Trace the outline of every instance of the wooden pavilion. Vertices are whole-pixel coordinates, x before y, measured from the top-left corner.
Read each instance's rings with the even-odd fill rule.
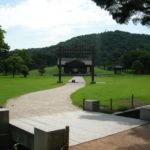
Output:
[[[58,83],[62,83],[61,79],[62,73],[62,67],[64,70],[64,74],[67,75],[86,75],[87,73],[87,69],[89,68],[91,76],[91,83],[95,83],[94,80],[94,67],[95,53],[95,49],[92,47],[93,48],[76,47],[72,48],[72,49],[64,47],[60,47],[57,52],[58,59],[57,61],[58,71],[59,69],[58,77],[59,75]]]

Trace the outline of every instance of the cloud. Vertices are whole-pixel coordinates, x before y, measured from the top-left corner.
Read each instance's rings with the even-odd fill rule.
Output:
[[[106,11],[103,10],[96,6],[96,4],[91,0],[25,0],[15,5],[0,5],[0,23],[5,30],[7,31],[8,29],[20,26],[31,32],[35,32],[42,35],[45,34],[45,36],[43,40],[47,37],[52,37],[53,41],[56,41],[53,43],[57,43],[60,39],[60,37],[63,37],[63,39],[67,38],[72,37],[77,34],[77,30],[86,30],[90,29],[96,25],[99,27],[102,26],[107,26],[115,24],[115,23]],[[42,41],[42,39],[39,40]]]
[[[59,25],[60,27],[67,24],[68,25],[73,25],[86,24],[92,22],[96,22],[102,24],[106,24],[104,23],[110,24],[114,23],[114,22],[108,14],[108,13],[102,10],[98,7],[90,0],[26,0],[13,7],[9,6],[1,6],[0,9],[0,18],[2,26],[7,29],[8,28],[15,26],[24,26],[29,28],[30,29],[34,30],[38,30],[42,28],[50,28],[50,27],[54,28],[54,27]]]

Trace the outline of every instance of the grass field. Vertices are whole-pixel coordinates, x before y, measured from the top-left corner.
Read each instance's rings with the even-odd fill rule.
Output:
[[[85,87],[72,94],[71,96],[73,104],[74,104],[81,107],[83,102],[82,103],[82,99],[88,99],[99,100],[103,106],[107,106],[110,104],[110,100],[112,97],[113,101],[113,107],[116,109],[121,109],[122,105],[123,102],[131,100],[132,93],[133,95],[134,93],[134,98],[136,103],[143,104],[150,104],[150,76],[148,75],[131,75],[115,76],[115,75],[111,77],[96,77],[95,80],[99,83],[92,85],[90,83],[90,78],[85,76],[86,84],[87,82],[86,87]]]
[[[15,97],[28,93],[42,90],[54,88],[60,86],[61,86],[71,78],[72,77],[63,77],[63,84],[58,84],[56,83],[58,79],[56,78],[58,77],[48,76],[35,76],[31,75],[26,78],[20,77],[22,76],[16,76],[13,80],[12,76],[0,76],[0,105],[3,105],[6,101],[6,100],[10,98]]]
[[[51,66],[53,67],[45,67],[45,74],[44,72],[43,76],[47,76],[55,74],[59,73],[58,72],[58,68],[55,66]],[[30,76],[39,76],[40,75],[37,69],[30,71]]]
[[[113,71],[105,70],[101,68],[97,67],[95,67],[94,71],[95,69],[95,74],[99,75],[102,74],[114,74],[114,72]]]
[[[13,79],[11,75],[9,76],[0,76],[0,105],[6,104],[4,103],[10,98],[15,97],[28,93],[42,90],[54,88],[60,86],[64,85],[62,84],[58,84],[56,83],[58,79],[57,78],[57,77],[52,76],[52,75],[57,73],[58,71],[57,67],[55,66],[51,67],[47,67],[45,68],[45,72],[43,76],[40,76],[40,75],[37,69],[30,71],[30,75],[26,78],[24,78],[20,75],[19,77],[18,75]],[[96,72],[101,73],[108,73],[108,71],[105,71],[97,67],[95,68]],[[65,83],[72,77],[63,77],[63,82]]]
[[[55,66],[51,67],[46,67],[45,70],[44,76],[48,76],[51,75],[59,73],[58,72],[58,68]],[[112,74],[115,72],[112,71],[104,70],[98,67],[95,67],[95,74],[99,75],[100,74]],[[30,76],[39,76],[40,75],[38,71],[37,70],[37,69],[30,71]],[[87,70],[88,72],[89,74],[89,69]],[[63,72],[63,69],[62,70]]]
[[[113,108],[118,109],[122,107],[121,103],[127,101],[125,100],[131,101],[131,95],[134,94],[135,102],[138,102],[140,105],[145,104],[150,104],[150,76],[148,75],[129,75],[115,76],[112,71],[103,70],[103,69],[96,67],[95,69],[95,73],[98,74],[111,74],[111,76],[109,77],[96,77],[97,84],[91,85],[90,82],[91,78],[89,77],[85,77],[86,83],[86,87],[83,88],[72,94],[71,96],[73,103],[74,104],[81,107],[82,105],[82,100],[85,99],[95,99],[100,101],[102,106],[108,106],[112,97],[113,101]],[[10,98],[19,96],[28,93],[53,88],[64,85],[62,84],[57,84],[57,77],[51,76],[50,75],[57,73],[57,67],[55,66],[53,67],[47,67],[46,69],[46,73],[42,76],[40,76],[37,70],[34,70],[30,71],[30,75],[26,78],[24,78],[21,76],[16,76],[13,80],[12,76],[0,76],[0,105],[2,105]],[[72,77],[63,77],[63,82],[65,83]]]

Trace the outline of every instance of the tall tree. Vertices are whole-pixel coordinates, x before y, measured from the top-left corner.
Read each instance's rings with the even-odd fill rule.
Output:
[[[121,62],[122,60],[122,65],[123,65],[125,69],[132,69],[135,73],[150,74],[150,52],[146,51],[141,51],[137,50],[139,51],[134,51],[126,54],[123,56],[122,57]]]
[[[6,42],[5,44],[4,37],[5,31],[3,30],[2,29],[0,25],[0,72],[5,72],[6,75],[8,70],[7,67],[6,59],[8,58],[9,48],[8,44]]]
[[[20,68],[21,68],[20,71],[23,75],[25,78],[26,78],[29,73],[29,68],[25,65],[21,65]]]
[[[12,51],[11,50],[10,55],[16,55],[20,56],[23,60],[25,65],[29,68],[31,68],[32,62],[32,57],[29,51],[27,50],[21,49],[23,50],[16,49]]]
[[[130,19],[135,23],[139,22],[143,25],[147,25],[150,26],[150,0],[91,0],[95,2],[96,2],[97,5],[106,10],[112,15],[113,19],[117,22],[122,24],[123,23],[128,23]]]
[[[38,70],[41,75],[42,76],[45,72],[45,66],[44,65],[40,65],[38,69]]]
[[[143,73],[144,67],[144,66],[139,60],[135,60],[137,61],[134,61],[132,65],[132,70],[133,68],[134,73],[139,74]]]
[[[14,79],[16,73],[21,71],[21,68],[24,63],[23,59],[19,56],[17,55],[14,55],[10,56],[7,60],[8,66],[9,64],[9,69],[12,73]]]

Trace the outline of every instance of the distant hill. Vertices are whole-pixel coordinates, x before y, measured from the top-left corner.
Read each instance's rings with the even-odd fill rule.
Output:
[[[150,35],[138,34],[133,34],[126,32],[119,31],[116,31],[112,32],[106,32],[98,34],[94,34],[86,35],[75,37],[71,39],[64,42],[60,42],[59,44],[53,46],[42,48],[27,49],[31,52],[33,59],[35,68],[42,63],[48,66],[56,65],[56,61],[57,57],[56,55],[56,51],[59,47],[60,46],[66,46],[71,48],[75,46],[79,46],[88,47],[94,46],[96,50],[97,53],[96,58],[96,65],[103,66],[108,66],[106,67],[113,66],[119,64],[120,64],[120,57],[125,54],[132,51],[137,51],[141,50],[150,51]]]

